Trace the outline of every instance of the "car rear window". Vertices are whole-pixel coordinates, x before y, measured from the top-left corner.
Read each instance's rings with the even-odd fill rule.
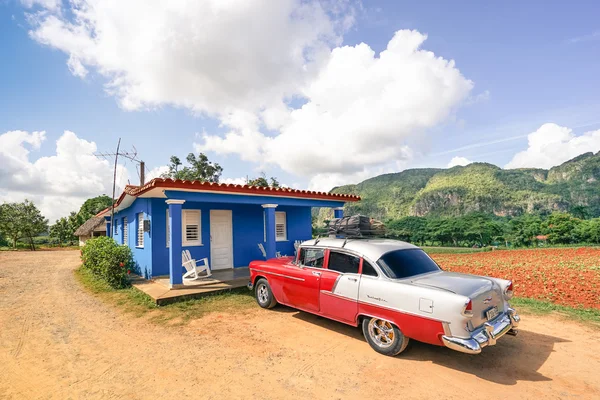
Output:
[[[406,250],[397,250],[384,254],[377,262],[388,277],[395,279],[400,279],[430,272],[440,271],[439,267],[422,249],[408,249]]]

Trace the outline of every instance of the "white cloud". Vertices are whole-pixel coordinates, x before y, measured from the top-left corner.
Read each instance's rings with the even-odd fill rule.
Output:
[[[223,0],[163,2],[149,5],[147,1],[82,0],[70,3],[69,10],[38,12],[29,18],[32,24],[31,37],[40,43],[59,49],[68,55],[68,67],[74,75],[82,78],[93,71],[107,79],[106,91],[117,98],[122,107],[129,110],[173,105],[218,118],[225,134],[204,133],[194,149],[222,154],[233,153],[263,169],[268,164],[275,165],[292,174],[310,178],[310,187],[324,189],[331,182],[359,176],[407,160],[412,151],[406,142],[446,120],[468,97],[474,84],[460,73],[453,63],[421,48],[427,36],[417,31],[403,30],[396,32],[385,50],[377,55],[366,43],[341,47],[342,34],[353,25],[354,5],[346,1],[254,0]]]
[[[220,179],[220,183],[231,184],[246,185],[247,183],[247,181],[245,177],[241,177],[239,178],[226,178]]]
[[[547,169],[560,164],[586,152],[596,152],[600,151],[600,130],[586,132],[582,135],[576,136],[570,128],[560,126],[554,123],[546,123],[537,130],[528,135],[528,148],[514,155],[512,159],[504,168],[523,168],[527,167],[536,168],[543,168]]]
[[[455,156],[450,161],[446,167],[451,168],[455,166],[465,166],[473,162],[465,157]]]
[[[24,6],[28,8],[32,8],[37,5],[45,9],[52,10],[54,11],[59,9],[61,2],[61,0],[21,0],[21,2]]]
[[[75,133],[66,130],[56,142],[56,154],[48,157],[41,157],[34,161],[30,160],[31,150],[39,150],[45,138],[45,132],[10,131],[0,135],[0,189],[0,201],[21,201],[27,197],[35,202],[45,216],[52,222],[57,218],[68,215],[69,211],[76,211],[87,198],[103,194],[112,195],[112,166],[108,161],[99,159],[92,154],[97,150],[96,144],[77,137]],[[120,165],[117,171],[117,190],[121,190],[127,181],[127,171]]]
[[[331,3],[329,9],[315,1],[283,0],[190,0],[149,2],[145,0],[80,0],[62,4],[70,11],[48,9],[29,18],[33,25],[29,35],[38,42],[58,49],[69,55],[68,66],[74,75],[84,77],[91,68],[107,79],[106,90],[118,98],[122,107],[129,110],[156,107],[168,104],[188,108],[197,112],[215,115],[226,115],[238,109],[257,111],[295,93],[298,86],[314,73],[314,68],[328,51],[331,44],[340,42],[340,33],[352,23],[352,10],[342,2]]]
[[[146,182],[148,182],[153,179],[159,177],[163,174],[168,172],[169,171],[169,167],[165,165],[163,166],[159,166],[152,169],[146,173],[145,178]]]
[[[489,101],[491,95],[490,94],[489,90],[486,90],[474,96],[470,96],[465,103],[469,105],[477,104],[480,103],[484,103],[488,101]]]
[[[371,169],[384,166],[393,161],[406,159],[413,153],[404,141],[413,136],[423,134],[430,128],[444,121],[469,93],[474,84],[463,77],[452,61],[447,61],[419,48],[427,37],[416,31],[398,31],[389,43],[387,49],[377,57],[371,48],[365,44],[335,48],[316,78],[301,90],[307,101],[300,109],[288,110],[288,118],[280,118],[279,134],[271,136],[259,132],[259,123],[255,120],[239,126],[229,125],[232,129],[223,136],[203,134],[204,141],[196,148],[221,153],[237,153],[245,160],[276,164],[288,172],[311,178],[311,187],[326,188],[325,181],[340,181],[347,177],[356,176]]]

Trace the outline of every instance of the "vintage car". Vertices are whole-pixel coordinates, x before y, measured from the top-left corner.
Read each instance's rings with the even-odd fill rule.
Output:
[[[513,283],[506,280],[444,271],[419,247],[401,241],[374,239],[349,239],[325,238],[302,242],[295,257],[286,257],[251,262],[249,288],[254,289],[257,302],[262,308],[272,308],[278,303],[354,326],[360,326],[367,341],[376,352],[392,356],[401,353],[412,339],[471,354],[479,354],[483,347],[493,345],[505,334],[516,335],[520,317],[508,302],[513,294]]]

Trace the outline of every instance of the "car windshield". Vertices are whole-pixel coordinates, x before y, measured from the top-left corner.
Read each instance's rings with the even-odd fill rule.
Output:
[[[422,249],[410,249],[406,250],[396,250],[385,254],[379,259],[378,263],[387,276],[394,279],[399,279],[430,272],[440,271],[439,267]]]

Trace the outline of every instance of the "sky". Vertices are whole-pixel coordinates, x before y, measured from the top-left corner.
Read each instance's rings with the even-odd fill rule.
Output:
[[[136,152],[152,178],[164,171],[171,156],[202,152],[223,167],[222,182],[241,183],[264,172],[290,187],[327,191],[335,186],[359,182],[370,177],[411,168],[434,167],[442,168],[484,161],[506,168],[536,167],[549,168],[587,151],[600,152],[600,3],[593,1],[563,2],[531,1],[498,2],[295,0],[184,0],[171,2],[140,0],[0,0],[0,202],[32,199],[51,221],[77,210],[86,198],[112,192],[112,163],[94,154],[114,151],[120,137],[122,149]],[[139,184],[137,165],[122,158],[118,167],[117,192],[126,184]]]

